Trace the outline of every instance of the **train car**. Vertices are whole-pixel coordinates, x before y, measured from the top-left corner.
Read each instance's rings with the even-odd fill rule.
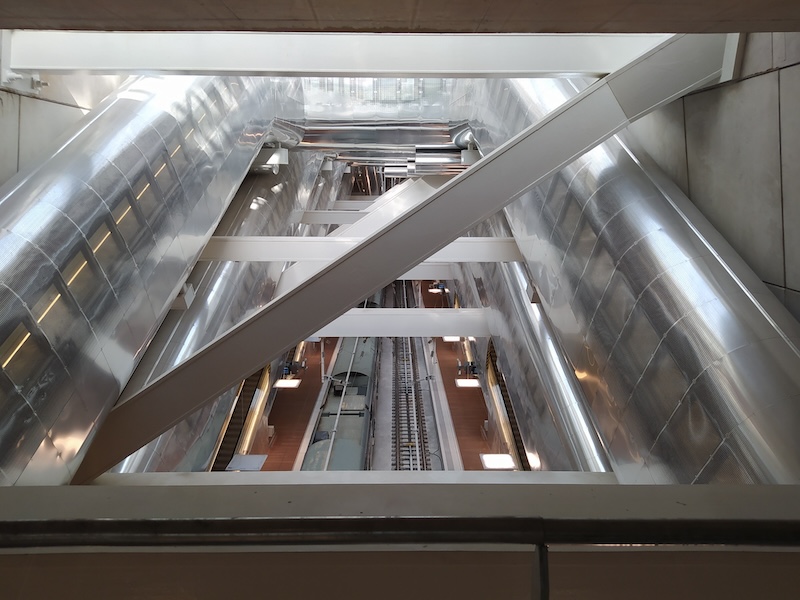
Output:
[[[373,426],[373,407],[376,391],[379,345],[379,338],[369,337],[365,338],[343,338],[332,371],[332,375],[327,383],[327,390],[314,433],[304,459],[301,470],[313,471],[336,470],[369,470],[370,442]]]

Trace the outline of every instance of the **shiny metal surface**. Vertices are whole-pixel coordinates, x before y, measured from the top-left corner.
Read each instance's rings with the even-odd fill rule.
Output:
[[[396,149],[399,145],[414,148],[457,148],[450,134],[448,122],[419,122],[415,121],[381,122],[367,121],[363,122],[351,121],[331,121],[315,119],[304,128],[304,135],[300,145],[333,150],[340,149],[351,150],[355,148],[372,149]]]
[[[800,480],[800,450],[795,432],[800,419],[800,357],[797,352],[800,326],[688,201],[649,167],[645,171],[618,139],[611,139],[568,166],[546,183],[534,188],[505,210],[538,288],[542,304],[582,385],[620,481],[659,483],[731,482],[796,483]],[[491,149],[575,93],[570,83],[553,81],[462,82],[463,96],[453,104],[455,113],[469,119],[482,150]]]
[[[537,470],[577,470],[597,472],[610,472],[611,466],[580,386],[552,334],[549,322],[537,304],[532,304],[527,293],[529,283],[520,263],[483,262],[460,264],[456,270],[463,275],[454,284],[463,305],[482,306],[489,311],[489,321],[500,367],[510,396],[529,463]],[[470,233],[482,236],[507,236],[509,231],[504,215],[500,214],[488,219]]]
[[[73,130],[71,137],[38,168],[15,177],[0,190],[0,399],[4,420],[0,444],[0,483],[59,483],[69,480],[97,424],[112,406],[229,201],[266,132],[267,83],[249,78],[138,78],[105,101]]]
[[[561,169],[586,150],[611,136],[629,121],[680,94],[718,78],[724,55],[724,35],[706,36],[674,36],[649,54],[570,101],[540,126],[529,127],[523,133],[477,163],[472,168],[391,219],[361,245],[303,279],[300,287],[288,287],[286,292],[117,407],[99,433],[76,478],[80,482],[100,474],[125,455],[223,392],[264,364],[258,355],[278,356],[373,290],[400,276],[447,242],[485,219],[522,192]],[[373,211],[349,229],[369,221],[379,211]],[[408,236],[413,236],[416,244],[407,244]],[[320,304],[319,293],[327,300]]]
[[[148,353],[159,358],[137,373],[131,383],[131,388],[138,388],[174,367],[191,354],[243,319],[250,312],[272,300],[277,282],[287,263],[279,262],[226,262],[198,263],[188,280],[196,289],[196,299],[188,310],[171,314],[152,343]],[[218,235],[243,236],[273,235],[290,236],[321,232],[319,227],[298,224],[292,216],[299,211],[326,208],[336,200],[342,183],[343,163],[331,172],[321,172],[322,154],[306,151],[294,150],[289,153],[290,163],[282,167],[277,175],[254,175],[247,178],[237,193],[225,218],[216,231]],[[210,405],[199,410],[119,464],[113,472],[175,471],[203,471],[210,466],[222,415],[227,414],[236,396],[237,388],[232,388]]]
[[[450,116],[449,104],[455,80],[443,78],[375,78],[369,77],[349,78],[327,77],[305,77],[301,79],[303,92],[306,103],[305,116],[309,124],[318,119],[327,122],[365,122],[386,121],[397,122],[410,121],[447,122]]]

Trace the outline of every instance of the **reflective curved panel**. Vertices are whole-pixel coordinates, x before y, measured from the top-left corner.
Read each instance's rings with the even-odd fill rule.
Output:
[[[173,312],[161,327],[147,354],[158,358],[151,365],[145,360],[134,378],[139,387],[168,371],[193,353],[242,320],[249,312],[262,306],[273,298],[277,281],[287,264],[283,262],[213,262],[198,264],[187,281],[196,289],[196,298],[187,310]],[[289,164],[282,166],[276,175],[250,175],[243,183],[215,234],[224,236],[283,235],[317,234],[320,227],[298,223],[292,216],[302,211],[328,208],[337,198],[342,182],[344,164],[338,163],[332,171],[321,172],[323,156],[314,152],[294,150],[289,153]],[[113,472],[174,471],[200,471],[210,468],[220,427],[224,425],[217,417],[228,413],[238,393],[234,387],[214,403],[198,411],[120,463]]]
[[[800,445],[794,432],[800,421],[800,326],[694,207],[651,166],[644,166],[618,137],[596,148],[507,207],[506,213],[538,288],[542,304],[583,387],[610,453],[618,478],[623,482],[662,483],[728,482],[793,483],[800,481]],[[513,135],[508,123],[522,125],[540,117],[575,93],[570,83],[555,81],[503,81],[471,86],[487,110],[470,115],[481,147],[491,147]]]
[[[267,100],[270,81],[244,78],[156,77],[131,80],[78,124],[61,147],[32,171],[20,173],[0,190],[0,292],[6,295],[0,315],[0,398],[4,415],[14,415],[0,433],[0,484],[59,483],[69,480],[92,433],[117,398],[218,221],[261,144],[268,123]],[[24,434],[17,428],[29,424]]]

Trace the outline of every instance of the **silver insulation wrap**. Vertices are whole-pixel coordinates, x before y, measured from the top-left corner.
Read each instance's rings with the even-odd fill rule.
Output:
[[[693,483],[716,482],[790,483],[800,482],[800,444],[796,435],[800,420],[800,326],[687,199],[651,165],[644,167],[618,138],[610,139],[504,209],[533,276],[545,310],[585,392],[620,481],[632,483]],[[456,108],[465,111],[469,105],[487,107],[468,115],[483,149],[490,149],[576,93],[573,85],[565,81],[504,81],[482,83],[464,82],[466,102]]]
[[[152,365],[146,365],[147,357],[136,376],[149,381],[161,375],[238,323],[250,313],[273,299],[276,285],[287,264],[282,262],[212,262],[198,264],[187,281],[196,288],[196,297],[187,311],[173,312],[164,323],[149,350],[158,360]],[[297,223],[295,217],[303,211],[328,208],[336,199],[342,182],[344,163],[338,163],[331,172],[321,172],[322,154],[292,150],[289,164],[281,167],[277,175],[252,175],[247,178],[237,193],[229,211],[215,234],[228,236],[241,235],[291,236],[316,232],[322,226]],[[237,388],[233,388],[215,401],[192,415],[118,465],[114,472],[201,471],[211,467],[215,442],[236,397]]]
[[[112,95],[75,128],[59,148],[37,168],[14,178],[0,190],[0,408],[3,417],[0,435],[0,484],[68,482],[95,428],[116,401],[207,240],[218,223],[261,144],[268,125],[269,80],[249,78],[155,77],[134,80]]]
[[[530,464],[536,469],[555,471],[570,471],[609,472],[611,466],[581,388],[552,333],[552,327],[538,304],[533,304],[528,294],[529,280],[521,263],[461,263],[456,269],[460,275],[455,284],[462,306],[482,307],[487,311],[498,363],[506,384],[524,448]],[[507,237],[511,234],[502,211],[476,227],[469,235]]]

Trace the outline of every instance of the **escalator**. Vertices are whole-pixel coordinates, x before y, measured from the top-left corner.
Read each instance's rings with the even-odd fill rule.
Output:
[[[237,448],[252,401],[263,373],[263,368],[245,379],[238,395],[222,441],[210,471],[224,471],[232,459]]]
[[[530,465],[517,422],[510,396],[505,383],[505,378],[498,368],[496,351],[493,343],[490,339],[487,358],[487,369],[493,370],[495,374],[495,378],[501,394],[504,407],[512,434],[515,452],[519,460],[520,469],[524,471],[528,471],[532,470]]]

